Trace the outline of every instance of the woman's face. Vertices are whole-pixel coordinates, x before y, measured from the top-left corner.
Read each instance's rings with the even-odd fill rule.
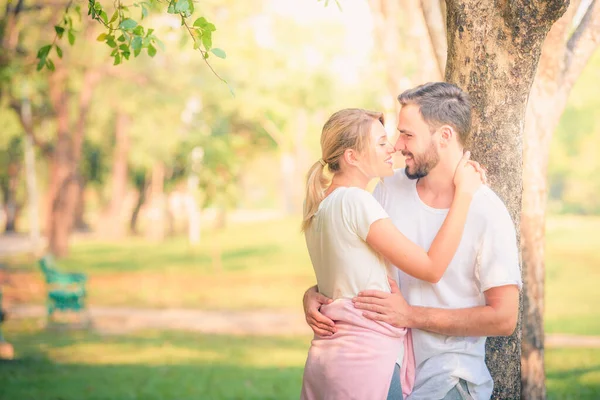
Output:
[[[370,141],[365,151],[364,163],[363,169],[370,179],[391,176],[393,175],[393,164],[392,155],[395,151],[394,147],[390,143],[386,132],[383,126],[379,120],[374,120],[371,126],[370,137]]]

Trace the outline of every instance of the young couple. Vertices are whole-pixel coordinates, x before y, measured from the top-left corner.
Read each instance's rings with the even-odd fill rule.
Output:
[[[467,94],[455,85],[436,81],[405,92],[398,97],[401,107],[398,125],[399,136],[393,148],[387,140],[382,114],[358,109],[344,109],[332,115],[325,125],[321,136],[322,158],[309,170],[303,224],[307,245],[318,283],[305,293],[304,306],[307,321],[315,333],[306,362],[301,399],[490,399],[493,383],[485,362],[485,341],[487,336],[511,335],[516,325],[521,278],[514,225],[503,202],[485,184],[485,171],[463,151],[470,134],[471,108]],[[392,154],[399,150],[405,158],[406,169],[392,171]],[[365,189],[372,178],[382,178],[372,195]],[[326,168],[333,175],[330,183],[324,174]]]

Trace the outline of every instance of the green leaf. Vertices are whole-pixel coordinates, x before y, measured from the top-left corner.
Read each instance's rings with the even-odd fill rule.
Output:
[[[142,46],[142,38],[139,36],[135,36],[131,43],[131,46],[134,51],[141,50]]]
[[[122,55],[126,60],[129,60],[130,54],[131,54],[130,51],[125,51],[127,52],[123,52]]]
[[[212,47],[212,40],[210,32],[205,32],[202,36],[202,42],[207,51],[211,49]]]
[[[225,51],[219,48],[212,48],[211,51],[214,55],[220,58],[224,59],[226,58],[226,54]]]
[[[144,27],[140,25],[137,25],[133,31],[134,34],[139,36],[143,36],[144,34]]]
[[[149,44],[148,47],[147,52],[148,50],[148,54],[150,57],[154,57],[156,54],[156,48],[151,44]]]
[[[203,28],[208,22],[205,17],[198,17],[194,22],[193,26]]]
[[[60,26],[54,26],[56,33],[59,38],[62,38],[62,36],[65,30],[65,28]]]
[[[122,34],[118,37],[117,41],[121,42],[125,42],[126,40],[125,36]]]
[[[95,0],[93,6],[94,10],[99,12],[102,8],[102,6],[99,2],[95,2]]]
[[[44,58],[45,59],[40,59],[40,60],[37,65],[36,70],[39,71],[45,66],[45,63],[46,59]]]
[[[112,65],[119,65],[121,62],[121,58],[119,54],[116,54],[114,60],[114,64]]]
[[[142,10],[142,19],[143,19],[148,16],[148,12],[147,8],[143,5],[141,6]]]
[[[105,33],[101,33],[97,38],[96,40],[100,42],[101,42],[105,41],[108,35]]]
[[[38,50],[37,57],[37,58],[41,59],[43,58],[45,59],[49,53],[51,49],[52,45],[47,45],[42,47]]]
[[[175,11],[176,13],[180,13],[188,17],[192,14],[194,10],[194,6],[191,0],[177,0],[175,3]]]
[[[55,70],[55,66],[51,59],[46,59],[45,65],[50,71],[54,71]]]
[[[69,30],[68,33],[68,40],[71,45],[73,45],[75,41],[75,36],[73,30]]]
[[[111,38],[112,39],[108,39],[106,42],[107,45],[112,48],[116,48],[117,47],[117,43]]]
[[[62,59],[63,55],[63,52],[61,48],[57,45],[55,45],[56,49],[56,50],[58,57]]]
[[[119,47],[119,49],[123,52],[128,52],[129,50],[129,46],[125,44],[121,44]]]
[[[119,26],[120,29],[129,30],[133,29],[134,28],[138,25],[137,22],[132,19],[129,18],[122,21]]]
[[[193,49],[196,50],[201,46],[201,40],[197,39],[199,38],[194,38],[194,42]]]
[[[148,37],[149,36],[154,32],[154,29],[152,28],[150,28],[147,32],[146,36]]]
[[[217,31],[215,25],[209,22],[204,26],[204,30],[211,32]]]
[[[134,57],[140,56],[139,55],[141,52],[141,47],[137,49],[134,49]]]
[[[175,9],[176,4],[176,0],[171,0],[169,4],[167,12],[171,14],[175,14],[178,12]]]
[[[165,51],[165,46],[163,42],[159,39],[155,37],[153,42],[158,45],[163,52]]]
[[[103,20],[105,24],[108,24],[108,17],[106,12],[105,11],[101,11],[100,14],[101,19]]]
[[[110,20],[109,21],[110,25],[111,24],[117,20],[119,16],[118,11],[115,11],[112,16]]]

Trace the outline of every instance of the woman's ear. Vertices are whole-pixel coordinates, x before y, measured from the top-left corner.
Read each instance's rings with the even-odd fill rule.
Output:
[[[358,153],[353,149],[346,149],[343,154],[344,161],[349,165],[357,165],[358,161]]]

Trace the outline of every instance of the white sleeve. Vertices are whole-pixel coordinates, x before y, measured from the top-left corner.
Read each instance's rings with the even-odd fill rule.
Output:
[[[343,204],[343,216],[346,223],[351,231],[356,233],[361,239],[365,241],[372,223],[381,219],[388,218],[388,215],[383,208],[371,194],[364,190],[356,188],[350,188],[344,197]]]
[[[516,231],[512,220],[504,205],[500,211],[495,209],[487,223],[483,234],[478,269],[481,292],[484,292],[490,288],[507,285],[517,285],[520,291],[522,287],[521,273],[519,263],[519,256],[516,238]]]

